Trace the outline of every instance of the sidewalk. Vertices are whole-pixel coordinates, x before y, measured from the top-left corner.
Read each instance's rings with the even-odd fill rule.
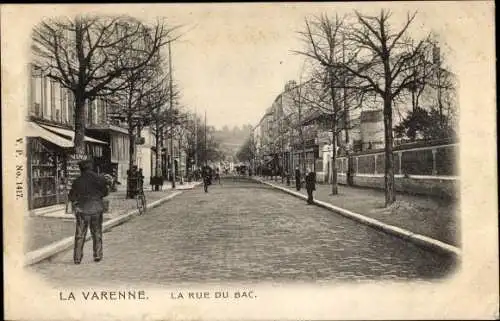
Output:
[[[380,221],[384,223],[408,230],[415,233],[430,237],[455,246],[460,246],[459,227],[459,203],[425,196],[397,193],[395,203],[388,208],[384,208],[385,198],[383,190],[338,185],[338,195],[331,196],[331,185],[325,184],[316,184],[316,190],[313,195],[315,199],[355,212]],[[289,186],[281,182],[281,177],[276,180],[259,178],[261,180],[296,191],[293,180]],[[300,193],[307,195],[305,188],[301,188]]]
[[[75,226],[73,214],[66,214],[64,209],[45,213],[35,216],[24,216],[25,240],[24,254],[38,249],[67,237],[74,235]],[[112,193],[107,197],[110,201],[110,211],[104,214],[104,222],[125,214],[137,208],[136,199],[125,199],[126,191],[118,191]],[[194,188],[194,183],[187,183],[177,186],[174,191],[170,186],[163,186],[163,191],[156,191],[146,190],[145,193],[148,204],[157,201],[170,195],[177,190],[185,190]]]

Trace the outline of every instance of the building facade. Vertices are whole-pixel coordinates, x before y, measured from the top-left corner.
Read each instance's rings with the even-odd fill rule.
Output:
[[[286,84],[283,92],[278,95],[254,130],[254,139],[258,148],[257,156],[260,163],[269,170],[273,170],[277,175],[293,173],[294,169],[298,167],[302,172],[307,168],[315,171],[319,180],[327,180],[332,170],[331,160],[333,152],[332,148],[334,136],[331,131],[329,123],[331,123],[326,109],[311,105],[304,97],[307,90],[309,94],[317,89],[311,81],[298,85],[293,80]],[[338,121],[336,138],[336,150],[337,156],[348,151],[358,151],[379,148],[381,142],[383,145],[383,118],[381,118],[381,111],[376,109],[371,105],[366,105],[364,110],[360,108],[348,114],[347,120]]]
[[[74,136],[74,100],[70,91],[64,88],[44,75],[41,70],[30,64],[28,66],[30,74],[30,84],[28,90],[28,113],[26,119],[27,165],[28,209],[35,209],[65,203],[67,199],[68,185],[69,178],[74,174],[74,169],[70,167],[68,157],[72,152]],[[101,161],[106,152],[107,142],[96,139],[86,135],[84,139],[86,154],[97,162]]]
[[[28,208],[31,210],[65,203],[72,179],[80,173],[77,164],[78,159],[74,153],[75,102],[72,92],[51,79],[31,63],[28,67],[30,72],[30,84],[28,90],[28,113],[26,119],[27,163]],[[85,156],[93,160],[95,171],[99,174],[112,174],[124,189],[126,185],[130,158],[130,141],[126,123],[114,114],[112,108],[102,98],[86,102],[85,111]],[[152,176],[158,175],[168,179],[172,177],[171,162],[174,162],[175,171],[174,175],[179,180],[186,177],[188,169],[187,155],[185,148],[186,141],[177,132],[174,138],[173,150],[170,150],[170,141],[164,137],[161,138],[163,142],[161,150],[157,152],[155,137],[150,127],[142,127],[134,142],[134,151],[133,160],[138,167],[142,168],[145,179],[145,184],[149,185]],[[156,170],[156,155],[160,158],[160,171]]]

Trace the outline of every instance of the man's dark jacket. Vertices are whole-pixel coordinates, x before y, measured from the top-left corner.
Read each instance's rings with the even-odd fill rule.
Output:
[[[104,210],[104,206],[102,198],[109,194],[104,177],[98,176],[94,171],[89,170],[83,172],[73,183],[69,194],[69,198],[72,202],[76,202],[77,212],[81,212],[90,215],[96,215],[102,213]]]
[[[211,183],[213,173],[212,172],[212,168],[208,166],[205,166],[202,171],[203,179],[209,183]]]
[[[306,175],[305,179],[306,185],[306,189],[309,190],[315,190],[316,178],[315,172],[310,172],[310,173]]]

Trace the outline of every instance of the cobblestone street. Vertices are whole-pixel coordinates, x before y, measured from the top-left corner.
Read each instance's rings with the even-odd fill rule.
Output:
[[[91,243],[86,243],[84,260],[80,266],[73,265],[71,250],[29,268],[44,276],[48,281],[67,285],[118,284],[166,284],[186,282],[251,281],[259,282],[272,281],[310,281],[380,279],[425,280],[442,277],[453,271],[455,263],[452,258],[427,251],[404,241],[355,222],[316,206],[308,206],[305,202],[255,182],[240,180],[223,180],[221,185],[211,185],[208,193],[203,193],[203,186],[188,191],[168,202],[104,234],[104,260],[97,264],[92,262]]]
[[[58,212],[58,217],[28,216],[24,218],[24,226],[27,237],[25,239],[25,253],[32,251],[60,240],[65,237],[74,235],[75,231],[75,219],[73,214],[65,214],[64,209]],[[137,208],[136,199],[125,199],[125,191],[119,191],[110,194],[107,198],[110,202],[110,211],[104,214],[104,221],[126,213]],[[145,191],[147,200],[151,203],[165,197],[170,194],[170,190],[166,187],[165,190],[156,192],[150,191]]]
[[[385,195],[383,190],[342,185],[338,185],[338,195],[331,196],[331,184],[316,184],[314,195],[315,199],[327,202],[345,209],[350,210],[398,227],[433,238],[452,245],[460,245],[459,228],[460,224],[459,219],[459,202],[455,201],[422,195],[413,195],[406,193],[398,193],[396,202],[392,208],[384,208]],[[270,183],[296,191],[294,181],[289,185],[281,182],[281,178],[270,179],[266,177],[265,181]],[[301,188],[300,193],[307,195],[306,188]]]

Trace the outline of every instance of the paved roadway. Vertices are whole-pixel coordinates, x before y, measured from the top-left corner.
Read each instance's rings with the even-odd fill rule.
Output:
[[[383,279],[402,280],[428,280],[442,277],[454,269],[455,263],[451,258],[424,250],[404,241],[355,222],[316,206],[307,206],[306,202],[254,182],[225,180],[221,185],[210,186],[209,193],[204,193],[202,186],[184,193],[171,201],[104,234],[104,259],[99,263],[92,262],[91,243],[86,243],[84,260],[78,267],[72,264],[72,251],[67,251],[49,260],[29,268],[41,274],[52,283],[83,285],[100,284],[104,281],[111,284],[161,284],[228,281],[261,282],[352,280]]]

